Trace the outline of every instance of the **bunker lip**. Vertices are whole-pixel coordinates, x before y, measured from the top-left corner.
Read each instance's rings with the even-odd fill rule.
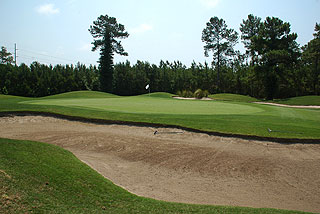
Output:
[[[269,141],[284,144],[320,144],[320,139],[290,138],[265,137],[261,136],[226,133],[211,131],[207,131],[176,125],[161,124],[157,123],[140,122],[130,121],[110,120],[94,118],[88,118],[77,116],[73,116],[56,113],[51,112],[29,111],[4,111],[0,113],[0,117],[11,116],[46,116],[73,121],[98,124],[107,124],[128,125],[139,126],[143,127],[162,128],[175,128],[190,132],[206,134],[213,136],[226,137],[234,138],[238,138],[246,140]],[[269,127],[266,127],[266,131],[268,131]]]

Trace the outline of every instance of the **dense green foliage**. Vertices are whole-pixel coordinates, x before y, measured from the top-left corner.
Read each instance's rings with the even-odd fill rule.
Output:
[[[13,95],[37,97],[77,90],[93,90],[110,91],[118,95],[137,95],[147,93],[145,86],[149,83],[151,92],[166,92],[174,94],[185,92],[194,92],[199,89],[206,90],[211,94],[222,93],[228,93],[246,95],[257,98],[270,99],[281,99],[290,97],[310,95],[320,95],[320,47],[319,24],[316,24],[314,38],[306,45],[300,48],[296,41],[297,34],[291,32],[290,24],[274,17],[268,17],[263,21],[258,17],[251,15],[240,24],[241,37],[246,49],[246,54],[241,54],[232,50],[237,37],[233,29],[228,29],[223,19],[212,18],[203,32],[203,41],[206,42],[205,51],[213,51],[214,59],[212,66],[194,62],[188,67],[177,61],[173,62],[161,61],[159,65],[151,64],[147,62],[138,61],[133,65],[128,62],[123,62],[113,65],[113,52],[126,55],[120,42],[115,39],[128,37],[123,25],[117,23],[115,18],[102,16],[98,18],[90,29],[94,39],[94,50],[100,48],[101,53],[99,70],[92,66],[88,68],[80,64],[73,66],[63,65],[50,66],[32,63],[29,67],[23,64],[19,66],[13,66],[9,64],[0,64],[0,93]]]
[[[238,33],[232,29],[228,29],[226,24],[224,20],[217,17],[214,17],[210,19],[202,33],[202,40],[206,45],[204,46],[205,56],[209,56],[208,52],[211,51],[213,52],[213,60],[212,64],[217,68],[217,85],[218,91],[220,88],[220,72],[221,64],[226,64],[228,57],[235,55],[234,47],[238,40]]]
[[[66,213],[115,213],[119,214],[124,213],[219,213],[275,213],[285,214],[294,213],[303,213],[303,212],[279,210],[273,209],[259,209],[235,207],[196,205],[163,202],[136,196],[115,185],[79,160],[71,153],[53,145],[35,142],[0,139],[0,213],[6,214],[15,213],[55,213],[59,214]]]
[[[102,91],[112,93],[113,77],[113,56],[115,52],[121,55],[127,56],[128,54],[123,48],[120,41],[115,39],[121,39],[126,38],[130,35],[125,31],[124,25],[117,23],[116,18],[106,15],[102,15],[97,18],[90,27],[89,30],[94,39],[92,51],[94,51],[100,48],[99,70],[100,72],[100,88]]]
[[[82,90],[99,90],[99,76],[98,69],[93,66],[87,67],[81,64],[77,64],[74,68],[74,65],[68,66],[57,65],[53,67],[35,62],[29,66],[22,64],[19,66],[13,66],[10,64],[0,64],[0,93],[20,96],[35,97],[47,96],[71,91]]]
[[[0,52],[0,63],[2,64],[13,63],[13,57],[11,53],[7,52],[7,49],[3,46],[2,45]]]
[[[0,111],[29,111],[46,112],[85,118],[101,119],[117,121],[147,123],[173,125],[205,131],[233,134],[247,135],[265,137],[312,139],[320,139],[320,126],[319,128],[320,117],[319,110],[315,109],[297,109],[272,106],[250,103],[252,98],[236,95],[221,95],[220,99],[232,101],[218,101],[216,94],[213,101],[191,100],[180,100],[172,98],[173,94],[163,93],[154,93],[137,96],[124,97],[107,94],[85,91],[87,92],[73,92],[60,95],[42,98],[29,98],[0,95]],[[268,132],[268,128],[283,131],[281,132]]]

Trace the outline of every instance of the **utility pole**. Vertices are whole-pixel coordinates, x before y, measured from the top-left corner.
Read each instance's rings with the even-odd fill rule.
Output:
[[[17,55],[16,42],[14,45],[14,57],[15,67],[17,64],[17,58],[16,53]]]

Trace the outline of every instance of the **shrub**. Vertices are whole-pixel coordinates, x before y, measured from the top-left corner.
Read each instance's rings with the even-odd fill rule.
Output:
[[[193,93],[189,90],[183,90],[182,93],[182,97],[188,98],[192,98],[193,97]]]
[[[198,99],[202,99],[204,97],[208,97],[209,93],[207,90],[205,90],[197,89],[194,93],[194,97]]]

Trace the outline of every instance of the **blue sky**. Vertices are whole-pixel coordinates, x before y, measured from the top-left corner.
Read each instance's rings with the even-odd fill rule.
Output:
[[[264,20],[266,16],[275,16],[291,24],[291,31],[298,34],[298,44],[304,45],[313,38],[314,28],[316,22],[320,23],[320,0],[243,0],[239,1],[233,0],[89,0],[56,0],[0,0],[1,11],[0,16],[1,23],[0,36],[0,46],[4,46],[13,54],[15,42],[18,49],[18,64],[23,62],[29,64],[33,61],[49,64],[74,64],[79,61],[86,64],[95,64],[99,57],[99,52],[91,52],[92,37],[88,31],[89,27],[98,16],[106,14],[117,18],[118,22],[124,25],[130,36],[122,42],[125,50],[129,53],[129,57],[115,56],[115,62],[129,61],[134,64],[137,60],[147,61],[158,65],[161,59],[171,61],[178,60],[189,67],[193,61],[198,62],[211,61],[211,55],[208,59],[204,56],[203,45],[201,41],[201,33],[210,18],[216,16],[224,19],[229,27],[234,29],[240,33],[239,28],[240,24],[250,13],[260,17]],[[241,42],[236,48],[244,52]]]

